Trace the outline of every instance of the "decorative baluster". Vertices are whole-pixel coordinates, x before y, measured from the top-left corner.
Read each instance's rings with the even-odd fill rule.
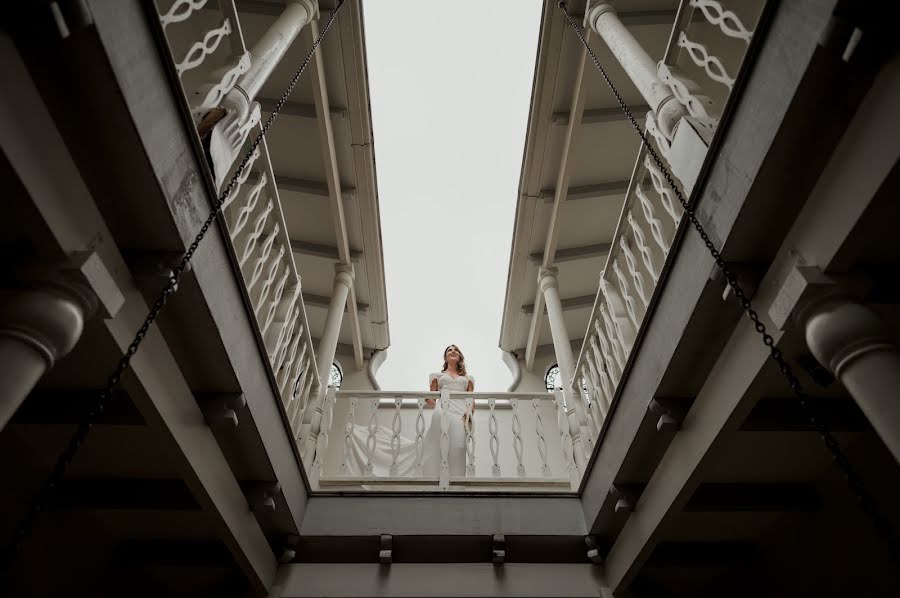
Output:
[[[364,475],[369,476],[374,475],[374,466],[373,461],[377,443],[378,422],[377,418],[378,406],[378,399],[373,400],[373,408],[371,412],[367,427],[368,433],[366,443],[367,463],[366,463]]]
[[[258,181],[249,191],[246,202],[237,215],[233,229],[230,234],[232,241],[236,241],[238,235],[246,225],[251,214],[255,209],[262,191],[265,187],[267,181],[265,173],[262,173]]]
[[[394,400],[395,409],[392,421],[392,436],[391,441],[392,461],[389,475],[393,477],[398,476],[398,459],[400,450],[401,426],[402,426],[401,413],[402,398],[396,396]]]
[[[160,21],[164,29],[170,24],[185,21],[194,13],[202,9],[208,0],[176,0],[165,15],[160,15]]]
[[[606,334],[601,328],[599,319],[595,319],[593,323],[597,336],[600,347],[600,354],[602,357],[602,363],[598,363],[598,370],[605,369],[609,375],[614,387],[618,385],[621,375],[621,370],[616,369],[616,362],[610,357],[611,351]]]
[[[273,370],[276,374],[280,369],[287,352],[290,341],[293,337],[293,332],[300,315],[300,308],[295,306],[293,316],[289,319],[289,323],[283,343],[276,352],[275,358],[272,364],[273,366]]]
[[[289,402],[290,407],[288,413],[291,429],[299,429],[299,426],[302,421],[301,414],[305,407],[302,401],[303,393],[310,377],[308,376],[309,362],[309,357],[305,356],[307,349],[307,343],[303,341],[302,346],[301,357],[297,360],[296,375],[294,382],[290,385]]]
[[[629,224],[631,228],[639,251],[645,266],[651,276],[654,283],[658,282],[659,275],[654,264],[654,257],[651,248],[647,245],[643,231],[633,216],[633,212],[629,211],[627,218]]]
[[[293,339],[287,352],[287,359],[282,363],[282,367],[276,373],[276,378],[278,381],[279,390],[283,393],[290,375],[291,369],[296,357],[299,344],[302,338],[304,328],[301,322],[299,328]]]
[[[517,472],[520,477],[525,477],[526,471],[523,462],[523,442],[521,436],[521,425],[519,417],[518,404],[518,399],[512,398],[510,401],[513,413],[512,422],[513,446],[517,459]]]
[[[203,63],[206,57],[215,51],[224,37],[232,32],[231,22],[226,18],[221,27],[209,31],[205,34],[203,39],[194,43],[185,56],[183,60],[175,65],[178,76],[181,77],[184,73],[197,67]]]
[[[499,455],[499,442],[498,433],[499,427],[495,412],[495,405],[496,401],[493,397],[488,399],[489,411],[489,415],[488,426],[490,435],[489,446],[492,457],[492,475],[495,477],[501,477],[501,468],[498,461]]]
[[[256,261],[249,281],[247,285],[248,292],[254,288],[260,277],[273,247],[278,234],[280,231],[280,227],[277,222],[266,238],[261,247],[259,256]],[[284,252],[283,246],[281,248],[281,256]]]
[[[595,436],[598,435],[607,412],[605,405],[606,401],[603,394],[603,390],[599,388],[598,379],[592,361],[588,360],[582,364],[581,369],[583,384],[588,387],[592,397],[590,409]]]
[[[355,396],[350,399],[350,406],[347,420],[344,426],[344,442],[343,461],[339,469],[340,475],[349,475],[349,465],[353,460],[353,456],[352,449],[353,443],[352,439],[355,425],[355,411],[358,401]]]
[[[617,337],[616,328],[609,315],[605,304],[601,304],[600,309],[602,318],[606,329],[607,337],[610,339],[613,357],[618,367],[619,372],[623,372],[627,352],[621,340]]]
[[[635,185],[635,193],[639,200],[646,220],[651,228],[652,236],[662,251],[664,257],[668,255],[670,245],[665,239],[662,223],[655,215],[655,210],[653,205],[647,196],[642,184]]]
[[[284,270],[282,275],[275,287],[275,291],[272,299],[269,304],[262,328],[262,333],[264,337],[274,319],[277,309],[282,298],[286,283],[290,275],[291,271],[289,264],[285,264]]]
[[[297,383],[298,383],[301,375],[305,368],[305,361],[308,348],[308,344],[303,336],[300,334],[299,339],[300,352],[297,358],[293,362],[290,374],[286,377],[289,384],[285,387],[288,392],[288,397],[292,397],[296,392]]]
[[[252,172],[252,167],[261,154],[258,146],[251,154],[245,167],[236,181],[230,192],[226,196],[223,202],[221,209],[224,213],[226,209],[230,206],[239,194],[242,187],[247,181]],[[233,240],[236,233],[231,233],[231,237]],[[263,188],[260,185],[260,190]]]
[[[604,385],[598,372],[595,362],[589,361],[583,367],[586,371],[585,375],[591,382],[595,389],[595,395],[597,399],[593,406],[600,416],[599,427],[608,412],[608,406],[611,399],[608,386],[608,379],[606,385]]]
[[[613,270],[615,275],[616,275],[628,315],[634,325],[635,329],[639,328],[639,322],[636,311],[635,302],[630,293],[630,288],[626,278],[620,267],[618,259],[613,260]]]
[[[312,477],[316,484],[322,469],[325,455],[329,440],[329,434],[331,429],[333,418],[333,412],[335,401],[335,391],[334,387],[329,387],[326,393],[324,402],[320,429],[316,438],[315,453],[313,464],[313,473]]]
[[[289,303],[285,312],[285,319],[282,323],[276,339],[275,345],[269,354],[270,361],[274,364],[282,348],[285,341],[291,337],[287,334],[289,329],[293,322],[291,314],[295,312],[294,318],[299,315],[299,307],[296,306],[297,300],[300,294],[297,288],[294,295]]]
[[[473,410],[474,402],[474,397],[466,397],[466,412],[468,415],[465,421],[465,431],[466,435],[465,442],[467,458],[466,477],[475,477],[475,450],[474,427],[474,414]]]
[[[312,367],[312,360],[308,358],[304,361],[301,391],[298,395],[298,408],[292,423],[292,429],[300,431],[302,425],[305,420],[305,415],[310,403],[309,399],[311,394],[311,390],[315,380],[315,371]]]
[[[718,57],[710,55],[707,49],[704,45],[690,40],[682,30],[679,34],[677,42],[678,47],[685,49],[694,63],[705,70],[708,76],[713,80],[724,85],[731,91],[733,88],[735,80],[729,75],[721,61]]]
[[[416,457],[415,473],[417,477],[422,477],[423,473],[424,439],[425,428],[424,419],[424,414],[425,398],[420,396],[417,400],[416,435],[415,441]]]
[[[633,341],[633,334],[630,329],[630,325],[626,319],[624,302],[619,296],[615,288],[605,279],[604,272],[600,278],[600,286],[608,307],[614,331],[612,338],[615,338],[621,346],[623,358],[623,363],[622,368],[624,371],[624,362],[630,352]],[[627,283],[625,287],[627,291]]]
[[[280,268],[285,252],[284,246],[280,246],[278,253],[275,258],[270,261],[269,269],[265,279],[264,279],[254,312],[257,316],[257,322],[262,325],[264,322],[260,322],[259,313],[268,298],[269,293],[272,289],[276,277]]]
[[[251,52],[245,52],[232,61],[230,66],[223,73],[217,82],[204,85],[193,93],[189,101],[191,108],[191,114],[195,123],[199,123],[209,111],[219,106],[222,100],[234,87],[241,75],[249,71],[251,64]],[[202,98],[199,97],[205,93]]]
[[[439,478],[439,485],[440,489],[444,490],[449,488],[450,477],[449,466],[449,434],[450,418],[449,409],[450,403],[449,392],[446,388],[442,389],[440,397],[438,401],[441,409],[441,433],[440,442],[441,460]]]
[[[634,287],[645,309],[649,302],[644,286],[643,276],[638,269],[636,259],[631,249],[630,245],[624,236],[621,236],[619,241],[628,270],[634,283]],[[635,323],[635,329],[639,329],[639,325]]]
[[[719,27],[722,32],[729,37],[740,39],[749,44],[753,35],[752,31],[747,30],[735,13],[722,7],[721,3],[716,0],[690,0],[690,6],[696,8],[700,8],[706,18],[710,23]]]
[[[531,400],[535,415],[535,429],[537,437],[537,447],[542,463],[541,472],[546,477],[551,476],[551,470],[548,464],[547,457],[547,448],[543,430],[543,422],[540,407],[540,400],[536,398]]]
[[[719,120],[714,112],[711,98],[702,94],[698,85],[694,82],[680,75],[678,68],[661,62],[658,66],[658,76],[669,88],[677,100],[681,103],[696,122],[711,130],[715,129]]]
[[[574,445],[569,431],[568,420],[563,398],[562,391],[557,390],[555,393],[553,401],[555,405],[563,459],[566,465],[567,474],[569,474],[571,487],[573,490],[577,489],[579,480],[580,473],[574,458]]]
[[[683,210],[681,204],[674,196],[669,186],[665,181],[661,171],[657,167],[648,154],[644,163],[651,180],[654,189],[660,197],[662,205],[673,221],[676,227],[680,221]]]
[[[256,218],[253,231],[247,237],[242,254],[238,262],[242,268],[254,250],[257,243],[262,234],[268,218],[274,207],[273,201],[270,198],[264,211]]]
[[[656,141],[659,152],[667,161],[670,161],[670,142],[659,128],[655,119],[655,114],[651,111],[646,114],[646,132]]]

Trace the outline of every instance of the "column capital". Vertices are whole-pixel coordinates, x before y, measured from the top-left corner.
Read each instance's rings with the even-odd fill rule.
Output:
[[[343,264],[339,263],[334,266],[335,274],[335,278],[334,280],[335,284],[341,284],[351,288],[355,277],[354,268],[352,264]]]
[[[320,14],[318,2],[317,0],[293,0],[293,2],[302,6],[307,10],[309,17],[309,21],[316,20],[320,20]]]
[[[543,292],[550,288],[558,288],[558,268],[554,267],[540,267],[538,275],[538,283],[541,290]]]
[[[617,15],[616,6],[610,1],[605,1],[592,5],[586,14],[586,20],[589,26],[596,32],[598,32],[597,23],[598,19],[605,14],[612,13],[613,15]]]

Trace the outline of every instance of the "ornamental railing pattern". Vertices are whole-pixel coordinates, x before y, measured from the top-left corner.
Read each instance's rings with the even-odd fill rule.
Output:
[[[297,442],[304,421],[309,419],[308,406],[313,403],[320,387],[313,344],[301,291],[301,280],[294,261],[286,224],[266,143],[263,139],[223,205],[222,211],[241,278],[293,436]],[[233,0],[158,0],[156,4],[174,68],[197,136],[204,133],[204,120],[214,111],[242,74],[249,70],[252,58],[244,42]],[[248,137],[259,132],[260,104],[254,103],[246,119],[235,122],[225,134],[236,147],[242,146]],[[236,162],[224,176],[216,176],[219,180],[229,180],[237,166]],[[203,140],[198,138],[198,146],[206,147]]]
[[[326,394],[321,431],[310,478],[316,489],[475,491],[516,490],[566,492],[576,489],[581,477],[574,460],[573,445],[561,391],[555,394],[539,393],[425,392],[338,391],[330,386]],[[453,454],[450,448],[450,417],[441,417],[439,434],[429,435],[431,420],[436,411],[451,414],[451,401],[459,404],[453,415],[474,408],[474,414],[463,426],[465,455]],[[429,475],[424,466],[429,454],[440,463],[437,471]],[[401,451],[409,453],[409,460],[402,469],[399,462]],[[384,461],[379,468],[375,461],[378,452]],[[457,456],[465,462],[451,462]]]
[[[654,161],[642,145],[638,155],[606,264],[601,274],[594,305],[575,367],[576,377],[572,386],[583,390],[580,397],[589,416],[589,437],[597,438],[611,409],[637,340],[652,308],[654,296],[682,220],[683,209]],[[748,24],[756,25],[766,0],[727,4],[713,0],[686,0],[680,5],[665,56],[658,66],[658,75],[684,109],[685,114],[671,140],[662,135],[652,111],[646,115],[646,134],[687,196],[691,192],[732,91],[753,34]],[[683,143],[689,131],[695,143]]]

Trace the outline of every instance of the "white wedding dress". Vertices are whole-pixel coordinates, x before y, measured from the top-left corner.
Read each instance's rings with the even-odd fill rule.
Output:
[[[436,477],[440,476],[441,454],[441,423],[445,416],[449,418],[449,449],[448,460],[450,476],[464,476],[466,464],[464,415],[466,408],[464,399],[451,400],[446,415],[438,400],[432,411],[426,404],[425,411],[433,413],[423,439],[423,454],[422,458],[423,476]],[[344,460],[347,467],[346,476],[365,476],[368,459],[367,443],[370,434],[367,426],[354,423],[350,437],[350,458]],[[391,477],[391,467],[393,462],[392,433],[388,426],[380,426],[374,437],[375,447],[372,458],[373,477]],[[395,477],[412,477],[416,475],[416,453],[415,440],[403,435],[399,439]],[[474,379],[471,375],[454,377],[443,371],[429,375],[429,388],[432,381],[437,380],[439,390],[446,388],[463,393]]]

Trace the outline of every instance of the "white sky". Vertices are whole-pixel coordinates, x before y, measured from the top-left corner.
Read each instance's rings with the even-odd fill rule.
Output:
[[[512,380],[498,345],[519,176],[521,168],[541,14],[541,0],[366,0],[364,5],[367,53],[391,339],[387,358],[377,376],[384,390],[425,390],[429,373],[440,370],[444,346],[456,343],[464,353],[469,372],[476,377],[476,391],[505,391]]]

